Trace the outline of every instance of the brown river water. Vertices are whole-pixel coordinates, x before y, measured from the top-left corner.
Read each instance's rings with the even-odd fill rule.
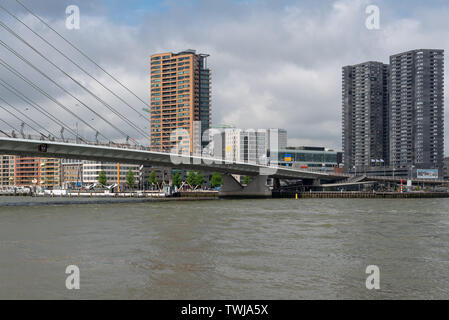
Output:
[[[0,299],[420,299],[449,299],[449,199],[304,199],[226,200],[143,203],[80,204],[49,206],[1,206],[7,201],[42,201],[30,198],[0,197]],[[365,285],[367,265],[377,265],[380,270],[380,290],[368,290]],[[80,290],[68,290],[65,284],[67,275],[65,271],[68,265],[77,265],[80,271]]]

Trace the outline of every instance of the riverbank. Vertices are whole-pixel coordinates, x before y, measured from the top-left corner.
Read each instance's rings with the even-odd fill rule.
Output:
[[[162,193],[97,193],[93,192],[89,193],[84,192],[78,193],[71,193],[55,195],[54,194],[28,195],[5,195],[1,197],[3,201],[0,201],[0,207],[23,206],[40,206],[63,205],[96,204],[134,203],[157,202],[188,201],[214,200],[218,199],[218,192],[214,191],[199,191],[197,192],[182,192],[176,193],[170,196],[166,196]]]
[[[218,191],[205,190],[195,191],[183,191],[174,193],[170,195],[167,195],[163,192],[146,191],[128,192],[119,192],[115,193],[107,192],[91,192],[81,191],[53,190],[39,193],[15,193],[11,192],[5,193],[0,193],[0,197],[18,197],[63,198],[157,198],[176,197],[201,198],[205,197],[210,198],[218,197]]]
[[[158,202],[188,201],[214,200],[217,198],[211,197],[181,197],[147,198],[96,198],[84,199],[63,197],[53,198],[45,197],[47,198],[37,197],[32,198],[27,196],[26,199],[21,199],[21,201],[0,202],[0,207],[12,207],[25,206],[25,207],[61,205],[69,205],[92,204],[98,204],[135,203]]]
[[[356,191],[352,192],[302,192],[298,193],[292,192],[273,192],[273,198],[296,198],[300,199],[305,198],[359,198],[366,199],[364,198],[385,199],[391,199],[398,198],[396,199],[419,198],[449,198],[449,193],[447,192],[381,192],[359,192]]]

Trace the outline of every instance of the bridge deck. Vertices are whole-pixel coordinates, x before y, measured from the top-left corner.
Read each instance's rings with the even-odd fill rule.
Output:
[[[303,170],[273,167],[241,162],[227,162],[220,159],[215,159],[203,157],[178,155],[167,153],[144,150],[97,145],[81,144],[60,142],[23,139],[0,137],[0,153],[14,155],[48,157],[88,160],[110,162],[119,162],[133,164],[147,164],[151,165],[205,171],[225,173],[254,176],[257,175],[265,175],[277,178],[290,179],[319,179],[325,181],[331,181],[342,180],[349,176],[307,171]],[[46,146],[46,152],[42,152],[40,146]]]

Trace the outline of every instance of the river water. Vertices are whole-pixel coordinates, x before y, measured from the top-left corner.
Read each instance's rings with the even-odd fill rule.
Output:
[[[307,199],[223,200],[118,204],[98,204],[16,207],[2,207],[1,202],[20,201],[24,199],[0,196],[0,299],[272,299],[426,299],[449,298],[449,199]],[[377,265],[380,270],[380,290],[368,290],[365,285],[367,265]],[[80,271],[80,290],[68,290],[65,285],[67,265],[77,265]]]

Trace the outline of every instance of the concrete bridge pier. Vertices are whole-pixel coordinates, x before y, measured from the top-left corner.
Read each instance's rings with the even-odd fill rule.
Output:
[[[280,183],[280,179],[278,178],[273,178],[273,190],[279,190],[281,186]]]
[[[230,174],[223,174],[223,182],[219,193],[219,197],[227,198],[268,198],[272,197],[272,191],[268,188],[267,184],[267,180],[268,176],[264,176],[260,175],[252,177],[251,182],[247,186],[243,186]]]

